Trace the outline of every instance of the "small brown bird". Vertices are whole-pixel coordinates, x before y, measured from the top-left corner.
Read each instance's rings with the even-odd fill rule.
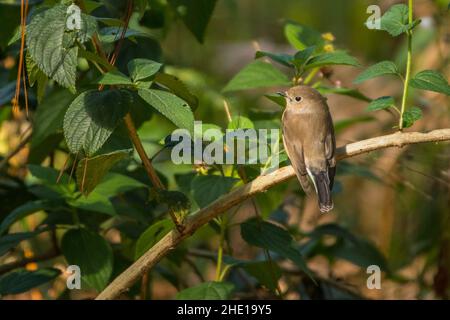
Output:
[[[282,117],[283,139],[285,149],[302,187],[306,194],[311,194],[312,188],[308,176],[312,181],[318,197],[319,208],[321,212],[327,212],[333,209],[333,203],[331,195],[336,168],[335,152],[336,146],[332,120],[326,100],[318,91],[308,86],[301,85],[290,88],[287,92],[278,93],[286,98],[286,108]]]

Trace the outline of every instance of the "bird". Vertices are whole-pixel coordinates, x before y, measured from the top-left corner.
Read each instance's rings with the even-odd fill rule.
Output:
[[[336,144],[333,123],[326,98],[321,95],[316,89],[305,85],[292,86],[288,91],[278,93],[286,99],[286,107],[282,116],[282,132],[283,142],[285,150],[297,177],[303,189],[307,195],[313,194],[313,185],[317,195],[319,209],[322,213],[331,211],[334,206],[331,194],[334,182],[334,178],[336,171],[336,160],[335,156]]]

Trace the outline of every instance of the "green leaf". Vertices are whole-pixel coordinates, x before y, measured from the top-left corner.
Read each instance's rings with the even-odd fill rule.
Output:
[[[228,129],[232,130],[243,129],[252,129],[254,128],[254,124],[253,123],[249,118],[242,116],[233,116],[231,121],[228,124]]]
[[[410,80],[410,85],[415,88],[425,90],[432,91],[445,94],[450,96],[450,86],[448,82],[444,76],[440,73],[436,71],[432,70],[427,70],[417,73],[414,78]]]
[[[337,94],[351,97],[360,100],[368,102],[372,101],[373,100],[369,98],[363,94],[358,90],[357,89],[337,87],[320,86],[316,88],[322,95],[331,94]]]
[[[358,66],[360,65],[357,59],[349,55],[343,51],[334,51],[332,52],[328,52],[320,54],[311,58],[307,63],[305,67],[306,71],[308,69],[330,65],[341,65]]]
[[[264,285],[267,288],[273,291],[277,290],[277,284],[282,274],[281,270],[277,264],[270,261],[263,261],[259,262],[247,263],[242,266],[247,272],[258,280],[260,284]]]
[[[311,56],[314,52],[316,48],[315,46],[312,46],[300,51],[299,51],[296,53],[292,62],[292,63],[297,69],[298,70],[302,70],[306,64],[309,60]]]
[[[108,44],[113,43],[117,41],[121,38],[123,30],[123,27],[116,27],[112,26],[114,27],[107,27],[100,29],[99,34],[99,38],[102,43]],[[140,37],[151,38],[150,34],[137,30],[132,29],[128,27],[123,37],[124,38],[129,38]]]
[[[416,107],[410,107],[404,112],[403,117],[403,127],[406,128],[410,127],[418,120],[422,118],[422,111],[420,108]]]
[[[408,6],[404,4],[397,4],[390,7],[388,11],[381,17],[381,29],[386,31],[390,34],[395,37],[414,28],[414,27],[420,23],[420,20],[413,21],[413,23],[409,25],[408,16]]]
[[[299,268],[312,278],[312,274],[308,268],[304,259],[299,250],[294,247],[294,242],[290,234],[285,230],[271,223],[264,221],[260,221],[256,218],[252,218],[241,224],[241,235],[246,242],[254,246],[266,249],[274,252],[285,258],[292,260]]]
[[[70,152],[76,154],[83,150],[87,156],[92,156],[106,141],[127,112],[133,100],[132,94],[126,90],[106,90],[102,91],[90,90],[82,93],[76,97],[69,107],[65,115],[63,125],[65,138]]]
[[[266,87],[283,86],[287,86],[291,84],[290,80],[282,72],[275,68],[272,64],[257,60],[252,62],[243,68],[238,74],[233,77],[223,90],[223,92],[227,92],[234,91],[252,89]]]
[[[222,282],[204,282],[197,286],[185,289],[177,293],[176,298],[178,300],[223,300],[230,299],[232,293],[234,289],[234,285],[232,283]]]
[[[186,102],[175,95],[169,92],[164,91],[160,90],[150,89],[139,89],[138,93],[140,97],[152,107],[158,111],[164,116],[176,125],[177,127],[186,129],[193,134],[194,121],[194,117],[192,112],[189,106]]]
[[[150,77],[156,74],[161,68],[163,64],[147,59],[132,59],[128,64],[128,70],[130,75],[134,82],[140,81]]]
[[[255,59],[258,59],[262,57],[267,57],[274,61],[283,65],[287,67],[292,67],[292,64],[293,56],[288,54],[276,54],[268,52],[262,51],[257,51],[255,55]]]
[[[98,78],[97,83],[105,85],[131,85],[133,84],[129,77],[122,73],[116,70],[114,70],[101,75],[99,79]]]
[[[106,175],[91,193],[86,197],[80,197],[74,200],[69,200],[68,202],[71,206],[86,210],[103,213],[110,215],[115,215],[117,214],[116,210],[110,200],[110,198],[124,192],[138,188],[148,188],[145,184],[130,177],[111,172]]]
[[[366,111],[372,111],[381,110],[389,108],[393,106],[395,106],[395,101],[393,97],[387,96],[383,96],[385,97],[381,97],[374,100],[367,106]]]
[[[23,269],[13,271],[4,275],[0,277],[0,296],[4,295],[13,294],[17,294],[22,293],[46,283],[56,278],[60,274],[60,270],[52,268],[44,268],[34,271],[30,271]]]
[[[71,102],[74,98],[74,95],[67,90],[57,90],[59,91],[54,91],[44,98],[44,100],[38,106],[33,121],[33,127],[32,146],[37,146],[43,143],[49,136],[54,134],[61,130],[62,132],[62,125],[65,113]]]
[[[92,192],[97,185],[98,185],[108,172],[116,163],[125,158],[129,155],[128,151],[121,150],[110,153],[98,155],[92,158],[85,158],[81,160],[78,164],[76,172],[76,176],[79,190],[86,196]]]
[[[165,87],[183,100],[186,101],[194,111],[197,107],[199,102],[197,97],[191,93],[184,83],[174,76],[169,74],[158,72],[156,75],[154,80],[159,84]]]
[[[284,29],[284,33],[286,38],[293,48],[297,50],[303,50],[309,47],[314,46],[321,47],[325,42],[322,37],[321,33],[309,27],[295,22],[290,21],[285,24]]]
[[[230,177],[225,177],[214,175],[206,175],[204,176],[197,176],[192,180],[191,185],[192,194],[194,199],[201,208],[205,207],[211,203],[216,200],[221,196],[229,192],[236,183],[238,179]]]
[[[72,91],[75,91],[75,86],[78,48],[75,41],[83,43],[88,40],[96,29],[96,22],[94,18],[82,13],[81,15],[82,29],[76,31],[66,30],[67,12],[68,6],[60,4],[37,14],[33,17],[27,29],[27,35],[26,37],[27,47],[32,59],[45,74],[62,86],[68,88]]]
[[[265,94],[264,96],[281,107],[284,108],[286,107],[286,99],[278,94]]]
[[[21,219],[25,217],[38,211],[45,210],[52,207],[49,201],[35,200],[36,201],[31,201],[17,207],[11,212],[1,221],[0,228],[0,235],[7,231],[12,224]]]
[[[173,229],[174,225],[173,221],[170,219],[165,219],[156,222],[145,230],[140,236],[136,243],[135,260],[136,260],[140,257],[166,235],[169,231]]]
[[[26,66],[29,84],[32,88],[36,82],[37,84],[37,99],[39,103],[41,102],[43,97],[45,93],[46,86],[48,81],[48,77],[46,76],[44,72],[41,71],[37,65],[32,59],[29,53],[27,51],[26,58]]]
[[[0,238],[0,257],[6,253],[12,248],[16,247],[21,241],[29,239],[35,236],[37,234],[34,232],[21,232],[17,233],[7,234],[1,237]]]
[[[214,10],[217,0],[168,0],[168,2],[173,9],[177,14],[183,21],[186,26],[192,33],[200,43],[203,43],[206,29],[209,22],[212,14]]]
[[[28,168],[31,174],[32,178],[37,179],[41,185],[43,185],[57,193],[62,196],[66,197],[70,197],[75,190],[75,186],[74,182],[70,180],[69,176],[66,174],[61,175],[59,182],[57,184],[59,173],[56,169],[50,167],[46,167],[37,165],[29,164]]]
[[[84,283],[98,291],[103,290],[107,285],[112,273],[113,265],[113,255],[112,250],[108,242],[98,234],[84,229],[71,229],[64,234],[61,243],[61,249],[68,263],[72,265],[79,265],[81,272],[81,278]]]
[[[385,258],[375,246],[366,240],[358,237],[349,232],[348,230],[336,224],[332,223],[328,224],[322,225],[313,230],[309,235],[310,238],[317,239],[327,235],[332,235],[343,241],[338,241],[329,247],[331,256],[341,258],[349,261],[364,268],[370,265],[378,265],[383,270],[388,271],[388,266]]]
[[[355,84],[358,84],[370,79],[381,76],[386,75],[396,75],[400,76],[400,74],[397,66],[394,62],[390,61],[382,61],[368,68],[359,75],[354,81]]]

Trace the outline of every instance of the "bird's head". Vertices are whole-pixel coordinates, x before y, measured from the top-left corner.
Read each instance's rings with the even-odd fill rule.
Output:
[[[288,90],[284,92],[278,92],[279,96],[280,95],[286,98],[287,106],[300,107],[303,105],[308,105],[313,102],[324,101],[325,99],[317,90],[311,87],[303,85],[292,87]]]

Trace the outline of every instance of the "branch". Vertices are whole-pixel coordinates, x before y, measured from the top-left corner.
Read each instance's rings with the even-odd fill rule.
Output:
[[[27,264],[32,263],[45,261],[53,259],[57,257],[61,254],[58,250],[51,250],[51,251],[35,256],[29,258],[25,258],[21,260],[5,264],[1,266],[0,267],[0,275],[4,274],[17,268],[25,267]]]
[[[121,274],[102,292],[97,296],[96,300],[103,300],[114,299],[133,285],[139,278],[142,274],[146,272],[154,266],[184,239],[192,235],[195,231],[208,222],[222,213],[253,196],[289,179],[294,176],[294,169],[290,166],[286,166],[275,171],[265,176],[261,176],[246,184],[221,197],[208,206],[187,217],[184,225],[184,229],[181,233],[176,230],[172,230],[135,262]],[[428,142],[437,142],[450,140],[450,129],[444,129],[436,130],[426,133],[413,132],[405,133],[399,132],[392,134],[364,140],[346,145],[337,149],[337,159],[340,160],[377,150],[392,147],[402,147],[406,145]]]

